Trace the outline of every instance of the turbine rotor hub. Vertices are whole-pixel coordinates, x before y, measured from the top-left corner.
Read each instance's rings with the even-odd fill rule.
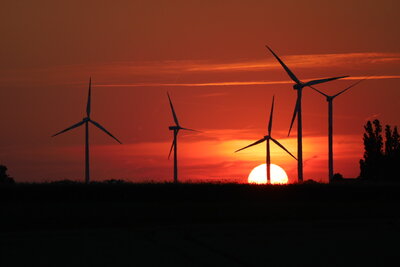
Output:
[[[302,84],[297,84],[293,85],[293,87],[294,90],[299,90],[303,88],[305,86]]]

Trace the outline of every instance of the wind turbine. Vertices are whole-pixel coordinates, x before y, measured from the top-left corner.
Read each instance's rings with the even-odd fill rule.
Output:
[[[174,126],[169,126],[169,130],[172,130],[174,134],[174,138],[169,152],[168,159],[169,159],[173,149],[174,151],[174,183],[178,183],[178,171],[177,152],[177,141],[178,133],[180,130],[184,130],[191,131],[199,132],[199,131],[191,129],[181,127],[178,121],[178,119],[173,106],[169,93],[167,91],[167,94],[169,101],[173,117],[175,124]]]
[[[367,78],[365,78],[354,83],[348,87],[338,93],[334,95],[330,96],[311,86],[310,87],[322,95],[326,97],[326,101],[328,102],[328,141],[329,153],[328,151],[329,158],[328,163],[329,161],[329,170],[328,174],[329,182],[332,182],[333,178],[333,172],[334,174],[333,167],[333,101],[335,98],[348,90],[361,82],[366,79]]]
[[[290,127],[288,135],[289,136],[295,119],[297,114],[297,136],[298,170],[298,181],[301,182],[303,181],[303,162],[302,139],[302,91],[304,87],[314,85],[331,81],[347,77],[349,76],[342,76],[330,78],[313,80],[307,82],[303,82],[298,79],[293,73],[278,56],[274,53],[270,47],[266,46],[267,48],[273,55],[278,61],[285,70],[289,76],[295,83],[292,88],[297,91],[297,98],[293,116],[292,118]]]
[[[268,135],[265,136],[261,139],[247,146],[235,151],[235,153],[250,147],[261,143],[265,141],[266,141],[266,158],[267,178],[267,183],[271,183],[271,177],[270,168],[271,164],[270,149],[270,141],[272,140],[273,142],[284,150],[295,159],[297,160],[295,156],[290,153],[286,148],[271,136],[272,128],[273,113],[274,107],[274,98],[273,96],[269,121],[268,126]]]
[[[86,117],[81,121],[73,125],[68,128],[57,133],[52,136],[53,137],[78,127],[84,124],[85,124],[85,182],[87,185],[90,181],[89,155],[89,122],[91,123],[110,136],[114,139],[119,143],[122,144],[119,140],[115,137],[102,126],[98,123],[94,121],[90,118],[91,108],[91,77],[89,83],[88,98],[86,110]]]

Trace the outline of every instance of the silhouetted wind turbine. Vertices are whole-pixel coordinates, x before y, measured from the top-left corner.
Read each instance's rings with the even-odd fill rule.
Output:
[[[267,178],[267,183],[271,183],[270,165],[271,167],[270,147],[270,140],[271,140],[277,145],[287,152],[289,154],[295,159],[297,160],[295,156],[290,153],[286,148],[271,136],[272,128],[273,115],[274,105],[274,97],[273,97],[270,115],[268,126],[268,135],[265,136],[261,139],[247,146],[235,151],[235,153],[250,147],[261,143],[265,141],[266,141],[266,158]]]
[[[169,130],[173,130],[174,134],[174,138],[169,152],[168,159],[169,159],[173,149],[174,149],[174,183],[178,183],[178,171],[177,152],[177,138],[179,130],[183,130],[199,132],[199,131],[191,129],[181,127],[178,121],[178,119],[173,106],[169,93],[167,92],[168,97],[173,117],[175,124],[174,126],[169,126]]]
[[[329,170],[328,174],[329,182],[332,182],[334,172],[333,167],[333,101],[335,98],[348,90],[361,82],[366,79],[367,78],[365,78],[354,83],[348,87],[336,94],[332,96],[330,96],[311,86],[310,87],[314,90],[326,97],[326,101],[328,102],[328,144],[329,150],[328,154],[329,160],[328,158],[329,166]]]
[[[85,124],[85,182],[87,185],[90,181],[89,155],[89,122],[91,123],[110,136],[114,139],[119,143],[121,144],[122,143],[102,126],[98,123],[94,121],[90,118],[91,108],[91,77],[89,83],[88,98],[86,110],[87,117],[83,118],[84,119],[80,122],[75,124],[68,128],[57,133],[52,136],[53,137],[73,129]]]
[[[343,78],[349,76],[344,76],[322,79],[314,80],[306,82],[305,83],[299,80],[293,73],[278,56],[274,53],[270,47],[266,46],[267,48],[274,56],[285,70],[289,76],[295,83],[293,86],[294,90],[297,90],[297,98],[293,116],[292,119],[288,135],[289,136],[295,119],[297,114],[297,125],[298,127],[297,132],[297,136],[298,170],[298,181],[301,182],[303,181],[303,164],[302,141],[302,106],[301,108],[302,100],[302,89],[307,86],[310,86],[331,81]]]

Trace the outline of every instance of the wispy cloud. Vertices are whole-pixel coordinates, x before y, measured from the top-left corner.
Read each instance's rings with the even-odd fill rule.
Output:
[[[161,73],[172,74],[170,73],[199,72],[221,72],[244,71],[261,71],[269,69],[274,69],[281,68],[280,64],[271,56],[266,55],[265,59],[260,60],[258,59],[243,59],[235,61],[229,61],[219,62],[211,60],[179,60],[157,61],[135,62],[117,62],[103,65],[104,68],[112,68],[119,72],[122,69],[129,72],[141,74]],[[296,68],[308,68],[332,66],[341,66],[347,64],[374,64],[392,62],[400,62],[400,53],[348,53],[326,54],[314,54],[281,56],[288,66]]]
[[[212,87],[219,86],[238,86],[261,85],[268,85],[289,84],[293,84],[293,81],[289,80],[276,81],[270,81],[263,80],[259,81],[238,81],[216,82],[194,83],[143,83],[109,84],[98,84],[95,86],[104,87],[209,87],[214,86]],[[378,80],[387,79],[400,79],[400,75],[381,75],[377,76],[372,76],[367,79],[373,80],[374,79]],[[364,76],[355,76],[353,77],[348,77],[341,80],[355,80],[364,79]],[[321,79],[327,77],[312,77],[307,80]]]
[[[318,66],[322,67],[327,66],[337,66],[349,63],[366,64],[385,62],[391,62],[400,61],[400,53],[341,53],[337,54],[316,54],[300,55],[282,56],[282,57],[286,64],[292,67],[313,67]],[[209,63],[191,62],[191,64],[185,65],[181,65],[181,70],[190,71],[248,71],[263,70],[282,67],[271,57],[264,60],[244,60],[240,62],[216,63]]]
[[[30,84],[31,86],[48,84],[52,86],[61,84],[72,86],[79,86],[88,81],[82,81],[82,73],[96,77],[94,86],[105,87],[214,87],[239,86],[257,86],[287,84],[293,83],[290,79],[280,80],[258,78],[264,70],[281,70],[279,63],[271,56],[266,54],[265,59],[260,60],[254,59],[245,59],[233,61],[194,60],[139,61],[102,63],[96,64],[83,64],[56,66],[38,69],[11,69],[3,71],[0,75],[0,80],[3,86],[11,85],[16,86]],[[342,53],[336,54],[291,55],[282,57],[288,66],[295,69],[329,68],[334,67],[346,68],[350,66],[355,69],[370,73],[372,65],[378,70],[385,69],[393,70],[387,66],[400,63],[400,53]],[[379,72],[379,74],[368,79],[400,79],[400,74]],[[305,80],[316,79],[325,77],[301,77]],[[347,80],[357,80],[365,77],[348,77]],[[249,75],[237,75],[238,72],[245,72],[253,77],[249,79]]]
[[[11,69],[4,71],[0,74],[0,80],[4,83],[18,83],[43,84],[44,79],[47,83],[54,85],[62,81],[71,85],[81,85],[82,73],[87,73],[100,78],[96,78],[96,86],[109,87],[150,87],[169,86],[192,87],[217,86],[272,85],[293,83],[289,80],[244,80],[237,79],[236,72],[258,72],[282,68],[272,56],[266,54],[265,59],[244,59],[233,61],[197,60],[179,60],[114,62],[94,64],[83,64],[56,66],[38,69]],[[400,53],[340,53],[338,54],[318,54],[281,56],[288,66],[295,69],[304,68],[346,67],[350,66],[360,69],[380,64],[377,66],[400,63]],[[206,74],[219,74],[222,73],[232,73],[234,79],[224,81],[202,82],[175,82],[183,77],[198,77],[202,77]],[[369,79],[399,79],[399,74],[373,76]],[[351,77],[347,79],[358,79],[362,77]],[[318,77],[309,77],[313,79]]]

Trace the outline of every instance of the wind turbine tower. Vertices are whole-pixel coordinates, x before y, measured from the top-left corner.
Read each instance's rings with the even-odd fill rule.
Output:
[[[88,97],[86,111],[86,117],[81,121],[69,127],[68,128],[57,133],[52,136],[53,137],[78,127],[84,124],[85,124],[85,183],[88,184],[90,183],[90,176],[89,155],[89,123],[93,124],[95,126],[110,136],[114,139],[119,143],[121,144],[121,142],[97,122],[93,121],[90,117],[91,111],[91,79],[90,77],[89,84]]]
[[[311,86],[310,87],[322,95],[326,97],[326,101],[328,102],[328,162],[329,168],[328,177],[330,184],[333,180],[333,176],[334,172],[333,165],[333,101],[335,98],[348,90],[361,82],[366,79],[362,79],[353,84],[336,94],[332,96],[328,95],[317,89]]]
[[[302,137],[302,91],[304,87],[314,85],[331,81],[343,78],[349,76],[343,76],[323,79],[313,80],[307,82],[303,82],[298,79],[294,74],[285,64],[274,52],[270,47],[266,46],[267,48],[279,62],[289,76],[295,83],[293,86],[293,90],[297,90],[297,97],[296,104],[289,131],[288,136],[289,136],[295,119],[297,114],[297,151],[298,157],[297,155],[298,163],[298,181],[301,182],[303,181],[303,160]]]
[[[274,142],[274,143],[280,147],[295,159],[297,160],[295,156],[289,152],[286,148],[275,139],[271,136],[272,132],[273,113],[274,109],[274,98],[273,96],[269,121],[268,126],[268,134],[261,139],[247,146],[242,148],[235,151],[235,153],[266,141],[266,165],[267,171],[266,169],[267,177],[267,183],[271,183],[271,173],[270,169],[271,165],[270,146],[270,141]]]
[[[167,91],[167,95],[169,100],[170,106],[175,124],[176,125],[170,126],[169,125],[169,130],[173,131],[174,138],[169,152],[168,159],[169,159],[172,152],[173,149],[174,151],[174,183],[178,183],[178,162],[177,151],[178,153],[177,146],[178,134],[180,130],[184,130],[191,131],[199,132],[199,131],[182,127],[180,125],[171,100],[169,93]]]

